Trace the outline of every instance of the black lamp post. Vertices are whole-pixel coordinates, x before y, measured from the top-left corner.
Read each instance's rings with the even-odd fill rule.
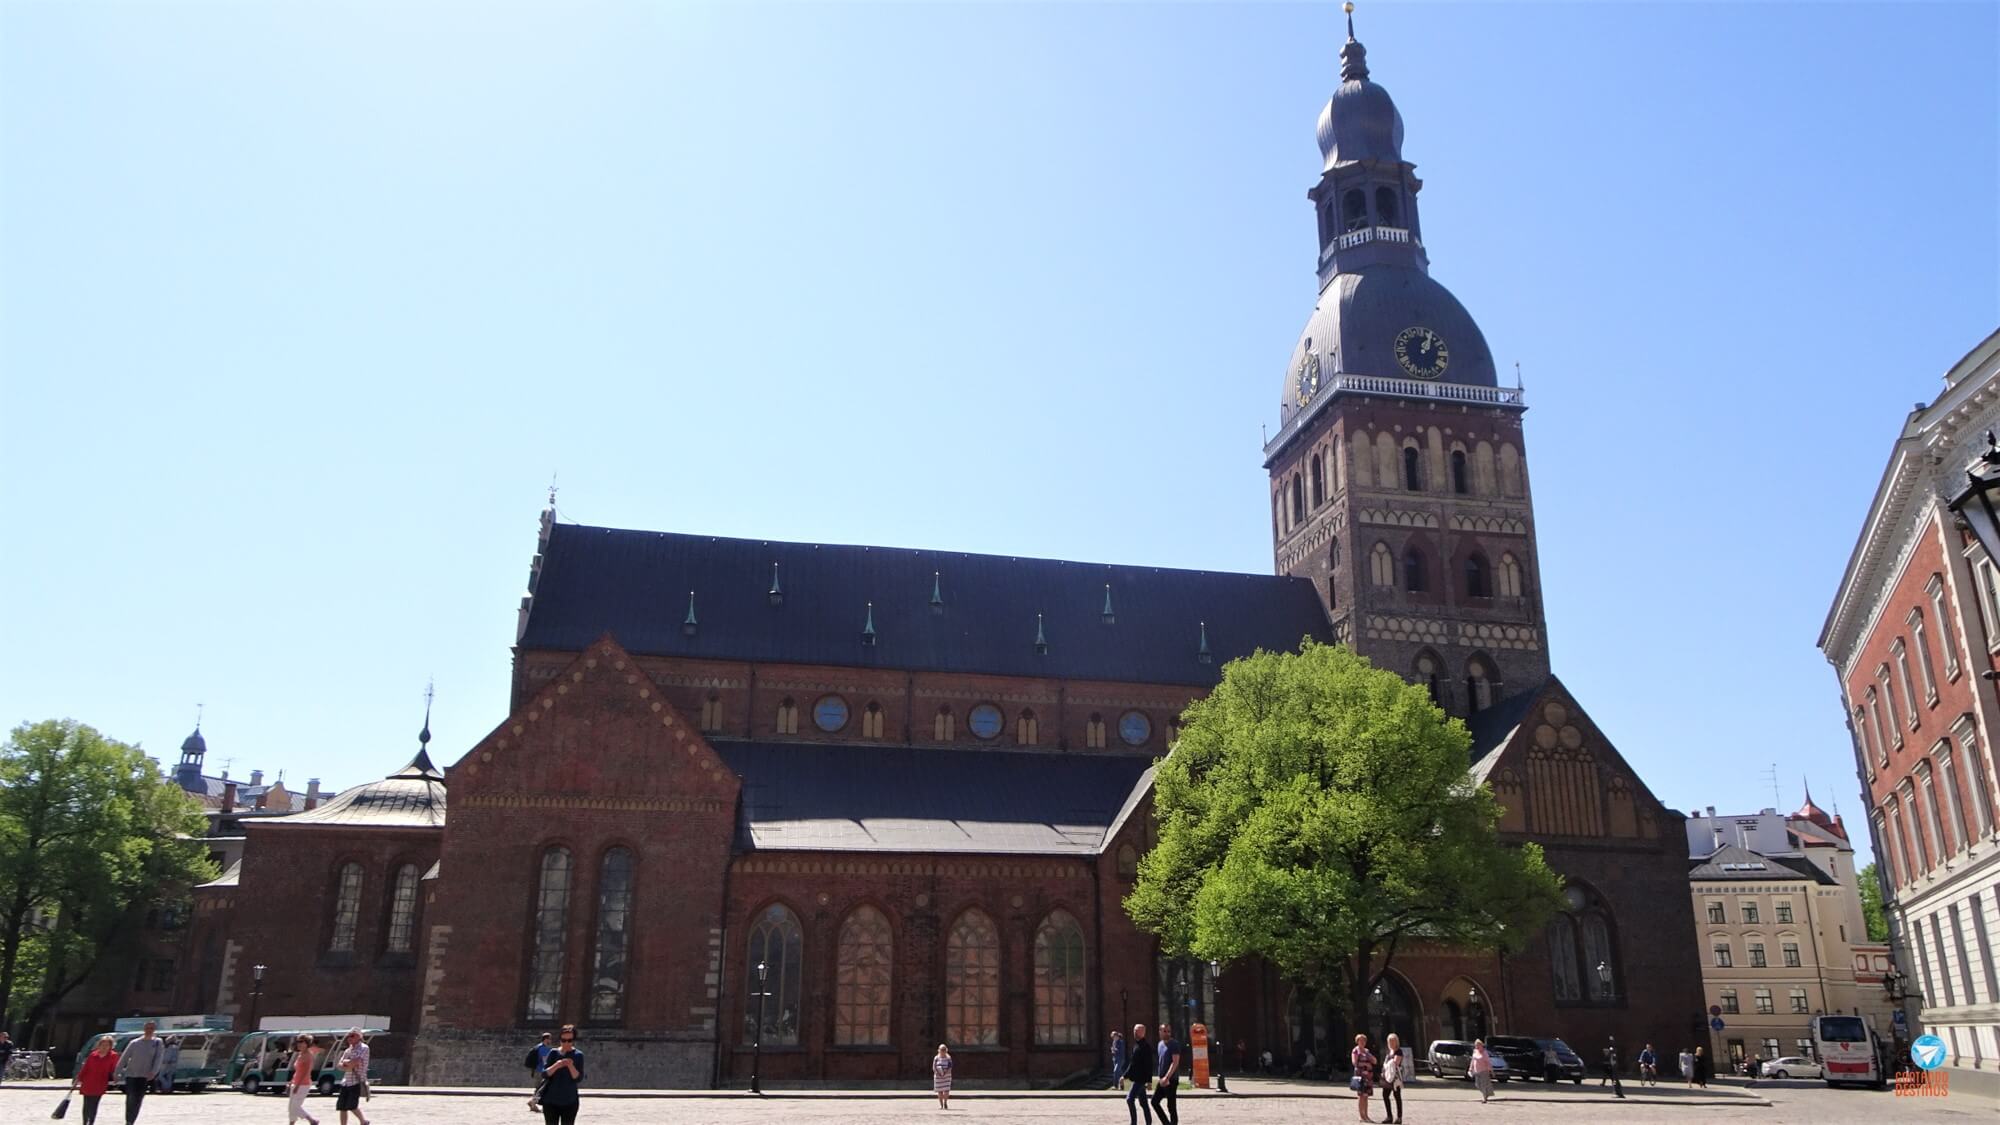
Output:
[[[1225,1048],[1217,1029],[1221,994],[1219,961],[1211,960],[1209,966],[1211,971],[1212,991],[1215,1001],[1210,1017],[1208,1030],[1211,1047],[1210,1051],[1212,1066],[1215,1071],[1217,1093],[1228,1093],[1222,1066],[1222,1058]]]
[[[2000,510],[1996,510],[1996,502],[2000,500],[2000,448],[1992,431],[1986,433],[1988,448],[1967,470],[1968,484],[1950,503],[1950,508],[1964,520],[1982,547],[1996,563],[2000,565]]]
[[[1600,961],[1596,967],[1596,971],[1601,987],[1601,992],[1607,1001],[1613,999],[1612,984],[1612,970],[1607,961]]]
[[[750,1086],[750,1093],[761,1095],[760,1076],[762,1031],[765,1020],[765,1008],[767,993],[766,984],[768,969],[767,963],[760,960],[755,967],[758,989],[757,994],[757,1017],[753,1041],[753,1068]]]
[[[1484,1038],[1487,1030],[1480,1005],[1478,989],[1474,986],[1468,986],[1467,1031],[1472,1038]]]
[[[260,1005],[262,984],[266,969],[265,964],[253,964],[253,987],[251,993],[251,1000],[249,1026],[247,1030],[253,1032],[258,1030],[258,1016]]]

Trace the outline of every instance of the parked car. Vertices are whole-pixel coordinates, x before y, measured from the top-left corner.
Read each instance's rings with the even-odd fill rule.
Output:
[[[1764,1063],[1762,1071],[1762,1077],[1775,1079],[1796,1078],[1806,1078],[1819,1079],[1823,1077],[1822,1066],[1816,1061],[1806,1057],[1791,1056],[1777,1058]]]
[[[1550,1084],[1565,1078],[1579,1085],[1585,1076],[1585,1066],[1580,1057],[1559,1037],[1493,1036],[1487,1039],[1488,1047],[1506,1058],[1512,1074],[1523,1079],[1539,1078]]]
[[[1469,1068],[1473,1048],[1470,1042],[1459,1040],[1440,1040],[1430,1043],[1428,1055],[1428,1068],[1433,1077],[1470,1079]],[[1499,1053],[1491,1050],[1489,1044],[1489,1054],[1492,1060],[1494,1081],[1499,1082],[1508,1080],[1510,1073],[1506,1058]]]

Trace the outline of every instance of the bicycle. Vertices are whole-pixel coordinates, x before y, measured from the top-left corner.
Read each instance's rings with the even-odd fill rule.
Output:
[[[8,1063],[5,1074],[7,1080],[49,1080],[55,1077],[52,1061],[48,1050],[32,1051],[16,1051]]]

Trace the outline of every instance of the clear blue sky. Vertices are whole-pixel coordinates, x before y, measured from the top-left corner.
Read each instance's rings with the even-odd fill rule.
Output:
[[[1258,440],[1313,293],[1314,117],[1337,81],[1337,5],[68,4],[0,5],[0,470],[8,491],[0,719],[74,716],[170,759],[203,701],[212,761],[347,785],[392,771],[413,751],[427,677],[437,678],[436,745],[449,761],[504,718],[512,634],[546,484],[560,473],[560,510],[579,522],[759,537],[877,543],[1249,571],[1271,567]],[[1991,4],[1364,4],[1357,29],[1406,119],[1435,273],[1478,317],[1504,370],[1521,363],[1555,667],[1669,805],[1753,809],[1773,799],[1758,773],[1775,762],[1789,807],[1809,774],[1823,803],[1859,804],[1834,681],[1813,643],[1899,420],[1996,321],[2000,9]]]

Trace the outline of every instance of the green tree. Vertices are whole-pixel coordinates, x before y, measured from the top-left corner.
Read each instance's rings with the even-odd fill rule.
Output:
[[[1857,872],[1861,905],[1869,942],[1884,943],[1888,941],[1889,931],[1883,906],[1881,887],[1876,864],[1872,861]]]
[[[1154,801],[1159,840],[1143,859],[1125,908],[1141,927],[1157,935],[1168,955],[1227,960],[1253,954],[1357,1014],[1407,942],[1420,939],[1465,948],[1519,948],[1543,925],[1560,903],[1560,882],[1535,844],[1503,845],[1497,837],[1499,805],[1469,774],[1469,736],[1463,724],[1441,713],[1425,692],[1342,647],[1306,642],[1297,654],[1263,652],[1229,663],[1215,692],[1189,707],[1178,741],[1156,772]]]
[[[183,897],[190,886],[217,875],[198,842],[205,823],[194,800],[164,778],[144,753],[72,720],[51,720],[18,726],[0,749],[0,1013],[33,1023],[112,952],[128,948],[136,938],[137,919],[147,904]]]

